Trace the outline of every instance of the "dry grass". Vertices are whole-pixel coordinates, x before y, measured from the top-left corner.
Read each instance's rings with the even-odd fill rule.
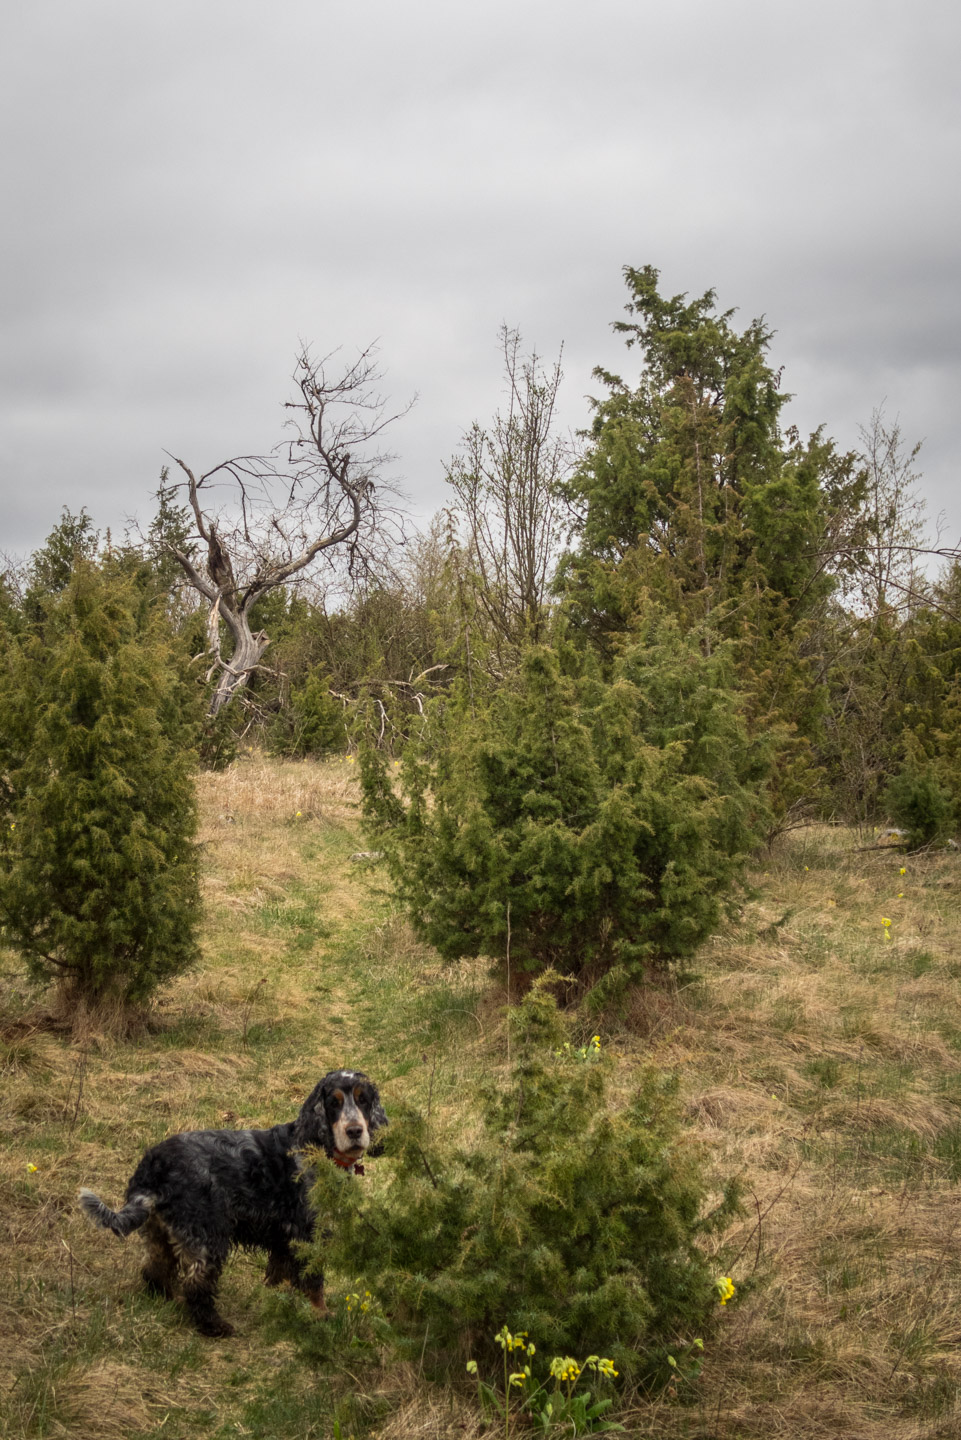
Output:
[[[838,1435],[908,1440],[961,1434],[961,1190],[961,1037],[957,1029],[960,868],[954,855],[907,860],[856,853],[845,833],[824,829],[786,843],[756,878],[762,893],[736,934],[717,939],[704,958],[701,979],[654,1018],[647,1035],[656,1058],[683,1067],[689,1112],[721,1174],[737,1171],[746,1183],[749,1211],[726,1239],[740,1254],[731,1271],[744,1296],[712,1344],[691,1412],[661,1412],[656,1433],[725,1437]],[[881,917],[893,919],[887,941]]]
[[[463,1136],[475,1123],[471,1088],[504,1061],[503,996],[481,963],[449,969],[418,942],[376,890],[377,874],[349,860],[365,844],[356,827],[354,769],[347,762],[282,764],[251,755],[222,775],[204,777],[202,791],[207,915],[203,965],[171,986],[147,1022],[125,1034],[107,1019],[58,1012],[26,992],[10,958],[0,1020],[0,1207],[5,1275],[0,1292],[0,1395],[8,1435],[36,1437],[330,1436],[338,1405],[344,1434],[376,1433],[386,1440],[481,1433],[469,1396],[427,1386],[417,1366],[307,1368],[285,1344],[270,1340],[256,1258],[237,1257],[226,1272],[224,1305],[240,1332],[223,1346],[195,1338],[177,1309],[140,1296],[135,1250],[85,1226],[74,1205],[77,1186],[88,1183],[114,1202],[144,1146],[175,1130],[199,1125],[269,1124],[290,1114],[319,1073],[344,1061],[371,1069],[388,1099],[430,1103],[437,1126]],[[791,836],[757,869],[757,900],[698,958],[698,980],[644,987],[601,1030],[626,1092],[638,1061],[652,1059],[680,1070],[688,1118],[718,1181],[739,1173],[747,1202],[721,1253],[739,1293],[708,1340],[700,1379],[626,1417],[629,1434],[706,1440],[838,1436],[875,1440],[931,1440],[961,1435],[961,862],[953,855],[913,859],[858,853],[844,831],[822,829]]]
[[[237,822],[252,828],[270,828],[292,822],[296,818],[333,824],[348,822],[356,818],[358,799],[354,762],[350,760],[274,762],[257,751],[250,751],[225,772],[203,774],[200,779],[200,798],[207,837],[219,825]]]
[[[349,859],[363,843],[356,826],[356,783],[349,763],[277,764],[254,755],[201,783],[206,915],[203,962],[164,991],[150,1016],[123,1026],[116,1016],[78,1012],[28,992],[11,957],[3,957],[8,984],[0,1015],[0,1208],[4,1230],[4,1282],[0,1290],[0,1433],[29,1437],[227,1434],[328,1434],[337,1398],[280,1343],[267,1343],[257,1320],[265,1303],[259,1257],[234,1257],[224,1280],[224,1308],[238,1324],[238,1337],[220,1348],[203,1343],[187,1328],[179,1307],[147,1301],[139,1292],[137,1241],[125,1246],[86,1225],[75,1206],[78,1186],[89,1185],[115,1204],[144,1146],[178,1130],[207,1125],[268,1125],[292,1115],[320,1073],[344,1063],[369,1068],[392,1098],[430,1092],[438,1114],[465,1077],[485,1036],[474,1014],[474,995],[486,981],[485,965],[446,971],[370,887],[368,870]],[[420,1384],[403,1367],[379,1379],[370,1403],[380,1415],[414,1405]],[[437,1396],[427,1409],[449,1412],[449,1401]]]

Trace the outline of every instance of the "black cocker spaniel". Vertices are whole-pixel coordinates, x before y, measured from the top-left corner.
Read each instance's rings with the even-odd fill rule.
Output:
[[[147,1253],[143,1277],[149,1289],[171,1298],[180,1269],[186,1306],[197,1329],[206,1336],[229,1336],[234,1329],[217,1310],[217,1289],[222,1268],[232,1247],[261,1248],[269,1252],[265,1281],[272,1286],[290,1280],[324,1313],[323,1276],[306,1272],[290,1245],[313,1238],[315,1218],[309,1203],[310,1173],[301,1152],[316,1146],[344,1169],[358,1174],[375,1132],[388,1124],[375,1084],[362,1071],[340,1070],[328,1073],[308,1096],[296,1120],[265,1130],[207,1130],[176,1133],[146,1152],[128,1184],[125,1205],[115,1213],[90,1190],[81,1189],[79,1202],[89,1219],[123,1238],[141,1227]]]

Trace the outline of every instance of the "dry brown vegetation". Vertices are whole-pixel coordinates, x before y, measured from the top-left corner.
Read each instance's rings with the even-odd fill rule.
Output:
[[[234,1257],[225,1276],[224,1305],[239,1335],[219,1344],[194,1336],[178,1308],[140,1295],[136,1245],[88,1228],[74,1205],[77,1188],[87,1183],[115,1204],[143,1147],[178,1128],[273,1123],[289,1116],[320,1072],[346,1061],[372,1071],[388,1102],[430,1103],[433,1123],[462,1132],[473,1125],[471,1088],[505,1058],[503,992],[484,964],[448,969],[414,939],[381,893],[378,870],[349,857],[366,846],[357,827],[352,765],[280,764],[252,755],[202,783],[208,914],[203,965],[171,986],[153,1012],[124,1033],[110,1016],[66,1014],[25,987],[13,956],[4,956],[0,1036],[0,1205],[4,1278],[0,1294],[0,1408],[6,1435],[32,1437],[332,1436],[335,1417],[344,1436],[472,1436],[482,1429],[469,1393],[429,1384],[418,1364],[385,1364],[377,1345],[341,1366],[310,1364],[274,1333],[257,1257]],[[625,1089],[641,1056],[679,1070],[690,1124],[717,1179],[740,1174],[747,1204],[719,1259],[739,1289],[706,1342],[703,1373],[653,1402],[631,1402],[620,1417],[631,1434],[707,1440],[832,1436],[863,1440],[946,1440],[961,1433],[961,863],[954,853],[914,858],[860,851],[850,833],[824,828],[787,836],[756,870],[757,897],[683,976],[636,991],[623,1014],[599,1026]]]

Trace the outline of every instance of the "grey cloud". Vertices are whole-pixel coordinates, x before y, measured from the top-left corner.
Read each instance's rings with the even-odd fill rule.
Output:
[[[925,483],[935,510],[949,504],[961,526],[954,470],[958,345],[958,60],[961,14],[941,0],[910,8],[891,0],[775,6],[755,0],[693,0],[681,9],[630,0],[599,0],[593,7],[498,0],[469,11],[431,1],[342,7],[294,0],[268,10],[257,0],[172,0],[153,8],[115,0],[49,0],[12,16],[0,87],[5,136],[0,183],[14,220],[0,236],[4,332],[0,347],[0,436],[4,461],[0,550],[39,544],[63,504],[86,504],[103,524],[146,505],[167,447],[205,462],[278,439],[297,340],[356,348],[380,336],[388,388],[400,400],[422,398],[394,435],[414,509],[424,515],[444,499],[442,463],[474,416],[484,419],[500,399],[495,330],[507,319],[548,357],[565,341],[565,423],[586,425],[595,363],[632,373],[633,358],[609,329],[623,307],[622,265],[658,264],[666,288],[697,293],[712,285],[743,321],[763,312],[778,333],[771,347],[804,425],[823,420],[847,442],[885,396],[910,435],[927,434]]]

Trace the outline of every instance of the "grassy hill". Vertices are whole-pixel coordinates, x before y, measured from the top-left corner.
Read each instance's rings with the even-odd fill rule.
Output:
[[[116,1204],[144,1147],[181,1128],[272,1124],[291,1117],[320,1074],[343,1063],[370,1071],[388,1105],[409,1100],[428,1110],[437,1133],[462,1136],[476,1124],[475,1086],[506,1063],[505,993],[483,963],[447,968],[414,939],[383,893],[377,867],[350,857],[366,845],[358,828],[352,764],[275,764],[255,755],[202,782],[207,916],[203,966],[170,987],[143,1026],[122,1037],[101,1017],[59,1013],[27,991],[12,956],[3,956],[0,1013],[0,1208],[4,1233],[0,1295],[0,1425],[13,1437],[321,1437],[376,1434],[385,1440],[482,1433],[471,1389],[431,1384],[416,1362],[394,1363],[371,1331],[369,1346],[344,1306],[351,1276],[329,1277],[335,1317],[313,1364],[276,1321],[299,1303],[264,1291],[260,1258],[234,1255],[224,1276],[223,1309],[239,1331],[231,1341],[207,1342],[188,1329],[180,1308],[140,1294],[138,1247],[88,1227],[74,1203],[81,1184]],[[917,858],[860,849],[853,833],[823,827],[786,836],[757,866],[755,901],[699,956],[695,974],[635,992],[624,1014],[599,1028],[625,1088],[642,1058],[679,1071],[692,1134],[718,1178],[741,1175],[747,1208],[725,1239],[725,1265],[739,1289],[705,1346],[703,1369],[652,1402],[624,1396],[619,1417],[630,1434],[719,1440],[780,1435],[915,1440],[961,1435],[961,862],[954,852]],[[585,1041],[598,1023],[583,1017]]]

